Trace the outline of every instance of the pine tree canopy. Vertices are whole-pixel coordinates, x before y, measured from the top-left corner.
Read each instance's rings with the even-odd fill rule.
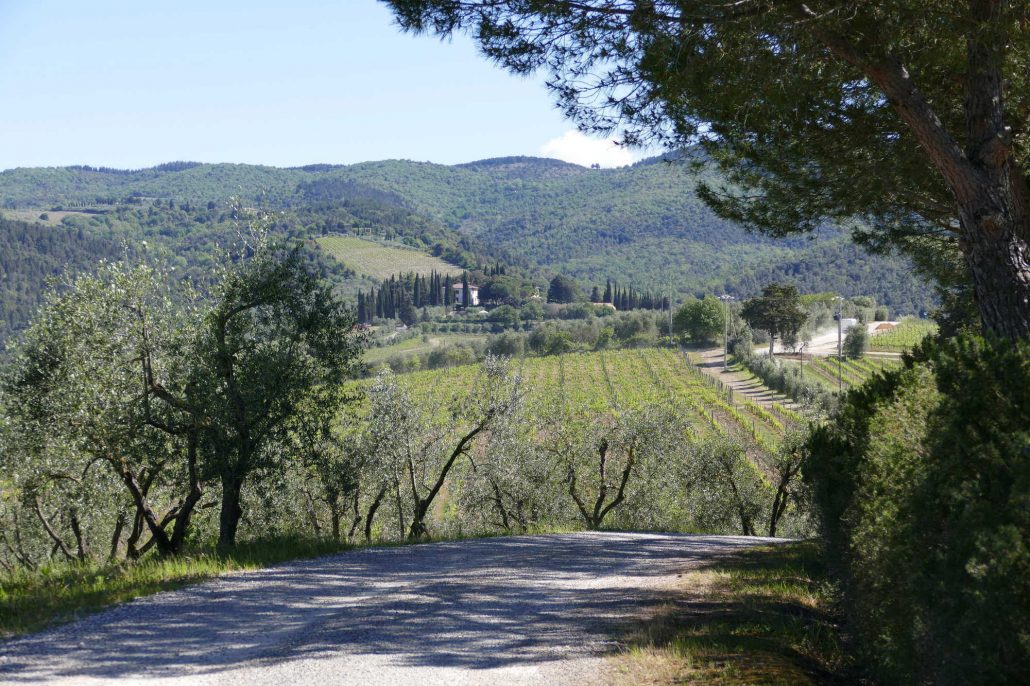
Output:
[[[562,110],[588,131],[619,134],[630,144],[656,143],[672,149],[687,149],[690,160],[720,166],[728,181],[703,189],[704,199],[720,214],[778,235],[815,230],[825,222],[859,220],[857,238],[879,249],[904,249],[956,286],[946,256],[961,252],[964,268],[957,281],[971,282],[984,328],[1012,338],[1030,335],[1030,187],[1026,173],[1030,148],[1030,4],[1017,0],[770,1],[766,0],[515,0],[511,1],[387,0],[403,29],[446,35],[463,30],[477,39],[486,57],[517,73],[544,72]]]

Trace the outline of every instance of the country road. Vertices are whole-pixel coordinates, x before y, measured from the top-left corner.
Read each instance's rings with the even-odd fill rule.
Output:
[[[68,625],[0,644],[0,684],[287,684],[415,684],[419,686],[479,684],[587,684],[613,681],[605,655],[617,650],[619,630],[677,596],[677,575],[723,555],[774,539],[635,533],[583,533],[483,539],[388,548],[371,548],[229,576],[173,592],[143,598]]]

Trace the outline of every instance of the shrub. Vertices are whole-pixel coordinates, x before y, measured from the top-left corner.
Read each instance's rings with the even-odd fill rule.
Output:
[[[866,326],[861,323],[852,327],[844,339],[842,347],[844,355],[849,359],[858,359],[863,357],[868,348],[869,342],[869,337]]]
[[[764,385],[791,397],[804,404],[830,412],[838,406],[836,394],[826,389],[816,381],[802,378],[800,369],[785,367],[774,359],[764,356],[752,356],[738,358],[750,371],[761,379]]]
[[[886,683],[979,684],[1020,683],[1030,667],[1030,469],[1030,342],[1015,343],[964,336],[941,342],[928,342],[898,371],[879,376],[849,394],[831,422],[816,431],[808,443],[813,454],[807,470],[832,555],[842,571],[845,605],[865,659]]]

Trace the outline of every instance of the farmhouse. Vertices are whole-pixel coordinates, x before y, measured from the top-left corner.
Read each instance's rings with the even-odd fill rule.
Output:
[[[475,285],[469,284],[469,297],[470,303],[467,304],[463,302],[464,290],[462,283],[456,283],[451,286],[454,296],[454,303],[459,306],[464,306],[468,305],[475,306],[479,306],[479,287]]]

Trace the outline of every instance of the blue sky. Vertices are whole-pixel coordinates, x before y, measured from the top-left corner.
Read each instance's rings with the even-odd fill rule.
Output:
[[[434,37],[401,34],[388,10],[373,0],[90,0],[0,0],[0,168],[76,164],[136,168],[173,160],[258,163],[287,166],[319,162],[344,163],[393,158],[455,163],[503,155],[545,155],[585,164],[622,165],[640,156],[578,134],[554,107],[541,78],[520,79],[485,61],[464,36],[445,43]]]

